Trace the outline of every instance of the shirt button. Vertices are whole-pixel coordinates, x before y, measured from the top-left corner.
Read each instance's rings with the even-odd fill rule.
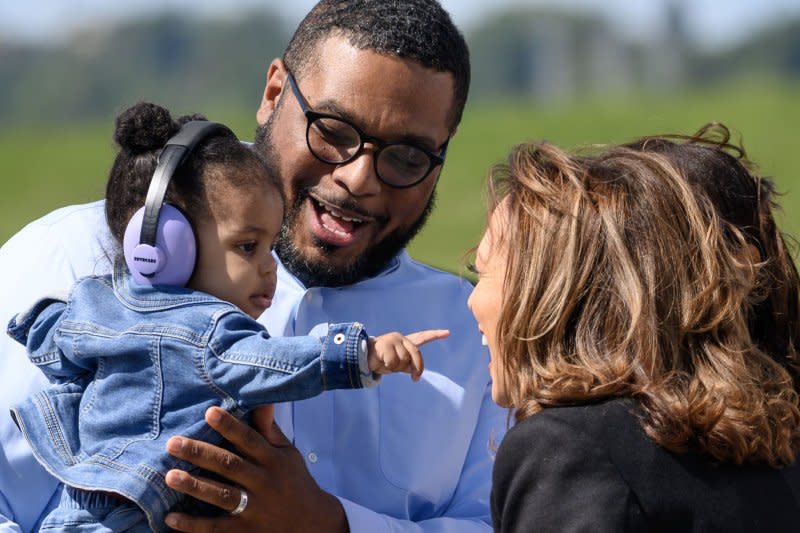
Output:
[[[316,463],[318,459],[318,456],[313,452],[311,452],[307,455],[309,462],[314,463]]]
[[[335,344],[339,345],[343,343],[345,339],[345,335],[343,333],[339,333],[337,334],[336,334],[333,340]]]

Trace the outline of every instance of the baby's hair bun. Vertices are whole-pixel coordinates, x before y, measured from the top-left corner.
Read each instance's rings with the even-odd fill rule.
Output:
[[[117,117],[114,139],[121,149],[136,154],[151,151],[163,147],[167,140],[179,131],[179,124],[173,120],[168,110],[155,104],[144,102],[140,102],[127,109]]]
[[[204,115],[200,114],[193,114],[189,115],[181,116],[177,121],[180,126],[182,126],[190,121],[204,121],[208,120]]]

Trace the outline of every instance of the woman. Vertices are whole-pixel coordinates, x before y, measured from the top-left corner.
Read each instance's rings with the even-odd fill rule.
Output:
[[[490,349],[494,401],[511,409],[516,421],[497,450],[491,503],[496,531],[800,531],[800,469],[795,461],[800,445],[800,417],[796,360],[800,339],[797,272],[773,219],[772,183],[749,172],[743,151],[730,145],[725,127],[711,126],[690,139],[648,138],[588,156],[570,155],[547,143],[520,145],[511,152],[508,165],[492,173],[490,224],[477,250],[475,264],[479,279],[469,303]]]

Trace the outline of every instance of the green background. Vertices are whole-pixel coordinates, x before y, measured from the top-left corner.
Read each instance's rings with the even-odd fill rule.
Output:
[[[778,220],[787,233],[800,235],[800,161],[800,136],[796,127],[800,123],[799,84],[760,82],[743,81],[713,88],[611,99],[585,100],[571,104],[536,105],[523,101],[469,103],[461,126],[451,145],[439,185],[437,207],[427,227],[411,245],[411,255],[438,267],[463,274],[464,253],[479,240],[485,221],[484,183],[489,167],[502,161],[512,145],[523,141],[546,139],[568,149],[592,144],[625,142],[642,135],[660,133],[692,133],[709,121],[723,122],[742,140],[750,158],[757,164],[760,171],[776,180],[783,208]],[[28,222],[59,206],[102,198],[107,171],[114,155],[112,122],[64,127],[29,126],[0,131],[0,243],[6,240]],[[255,112],[239,110],[205,110],[209,118],[230,124],[241,138],[252,139]]]

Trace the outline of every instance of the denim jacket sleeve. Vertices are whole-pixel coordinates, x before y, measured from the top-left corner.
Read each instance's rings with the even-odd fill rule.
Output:
[[[246,411],[259,405],[311,398],[325,390],[355,388],[374,385],[378,380],[367,370],[366,358],[367,335],[361,323],[330,324],[326,336],[272,337],[255,321],[240,313],[229,313],[220,318],[211,339],[204,361],[204,370],[216,388]]]
[[[67,305],[63,300],[57,298],[50,297],[39,300],[30,310],[17,315],[8,323],[7,334],[26,347],[29,359],[54,383],[69,381],[91,370],[86,364],[65,351],[57,342],[58,327],[62,321]]]

